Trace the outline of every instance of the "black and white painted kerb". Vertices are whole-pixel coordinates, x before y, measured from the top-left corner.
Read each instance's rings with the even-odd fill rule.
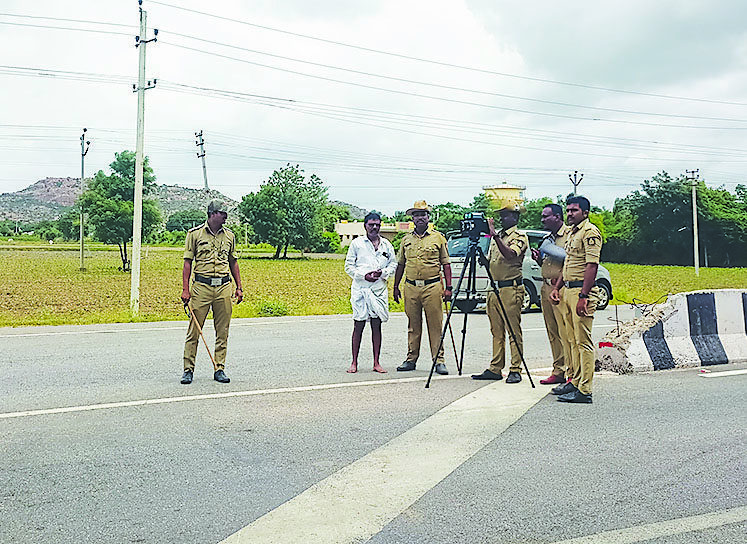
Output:
[[[597,364],[600,369],[622,372],[648,371],[684,367],[706,366],[738,362],[747,362],[747,290],[714,290],[673,295],[649,315],[621,325],[619,335],[616,329],[607,334],[600,343],[597,355]]]

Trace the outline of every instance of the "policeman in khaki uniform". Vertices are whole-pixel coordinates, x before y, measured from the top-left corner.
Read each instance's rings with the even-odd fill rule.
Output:
[[[215,350],[215,365],[214,380],[227,384],[230,380],[224,372],[228,334],[232,310],[231,296],[233,292],[239,303],[243,300],[242,284],[237,259],[234,234],[223,226],[227,217],[227,208],[223,202],[214,200],[208,204],[206,223],[189,230],[185,242],[183,273],[183,291],[181,297],[185,305],[191,301],[193,315],[190,321],[184,349],[184,372],[181,380],[181,384],[188,384],[192,382],[199,336],[199,331],[195,321],[202,327],[209,311],[212,307],[216,337]],[[235,294],[232,289],[231,275],[236,285]],[[194,271],[194,281],[190,289],[189,282]]]
[[[560,384],[565,383],[566,367],[571,365],[570,348],[565,330],[565,322],[560,307],[551,303],[550,298],[554,283],[561,274],[565,258],[565,245],[571,230],[563,221],[563,210],[558,204],[549,204],[542,209],[541,216],[541,221],[546,230],[550,231],[543,240],[539,249],[532,249],[532,257],[540,265],[543,282],[540,293],[542,311],[553,358],[553,370],[549,377],[539,381],[543,385]],[[567,371],[569,377],[572,372]]]
[[[414,371],[420,350],[422,331],[422,314],[425,313],[432,358],[436,358],[435,372],[439,374],[449,374],[444,362],[444,353],[443,344],[438,350],[441,337],[443,316],[442,301],[451,299],[451,270],[446,239],[440,232],[428,229],[431,209],[423,199],[405,212],[413,218],[414,231],[406,234],[402,239],[397,258],[398,263],[395,275],[393,294],[395,303],[404,298],[405,312],[408,318],[408,351],[406,360],[396,369],[399,371]],[[403,274],[405,278],[403,297],[399,287]],[[447,283],[445,289],[441,282],[441,270]]]
[[[572,227],[565,246],[566,256],[561,275],[556,282],[550,297],[552,302],[560,306],[566,325],[566,334],[570,347],[572,362],[568,367],[571,374],[567,383],[552,389],[552,393],[558,395],[558,401],[577,403],[592,403],[592,384],[595,362],[595,356],[591,333],[594,312],[599,298],[599,288],[594,286],[602,247],[602,240],[600,230],[588,220],[590,201],[581,195],[568,198],[566,211],[568,224]]]
[[[521,326],[521,310],[525,293],[522,278],[522,263],[529,244],[528,237],[516,229],[521,209],[520,205],[513,201],[505,201],[499,212],[502,228],[499,234],[495,230],[493,220],[489,220],[491,242],[487,256],[490,272],[498,288],[500,299],[503,305],[507,319],[515,339],[510,338],[511,354],[511,361],[506,383],[517,383],[521,381],[521,369],[523,345]],[[487,312],[493,337],[493,355],[489,368],[482,373],[471,377],[477,380],[499,380],[503,378],[502,371],[505,365],[505,344],[508,331],[503,312],[500,307],[496,294],[492,290],[487,293]]]

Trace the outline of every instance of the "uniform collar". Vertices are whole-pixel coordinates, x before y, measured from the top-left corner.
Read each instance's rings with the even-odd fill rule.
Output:
[[[507,229],[502,229],[501,232],[501,237],[507,236],[507,235],[511,234],[517,230],[517,226],[515,225]]]
[[[421,239],[430,234],[430,232],[427,228],[423,235],[419,235],[415,229],[413,229],[412,234],[417,237]]]
[[[582,222],[577,225],[573,227],[572,232],[576,232],[584,228],[585,228],[589,221],[587,216]]]
[[[561,237],[568,232],[569,228],[567,224],[563,223],[554,236],[556,238]]]
[[[210,234],[214,236],[216,236],[222,232],[224,230],[222,226],[217,233],[213,233],[209,226],[208,222],[206,221],[204,225],[205,230]]]

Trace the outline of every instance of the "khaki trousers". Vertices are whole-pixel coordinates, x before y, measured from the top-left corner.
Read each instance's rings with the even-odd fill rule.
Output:
[[[591,394],[595,362],[595,352],[591,332],[593,320],[593,315],[588,317],[577,316],[576,309],[581,288],[572,288],[564,287],[561,291],[561,301],[560,305],[566,325],[566,332],[571,354],[571,364],[568,365],[569,373],[568,377],[582,394]],[[587,306],[589,313],[593,314],[596,309],[598,291],[594,287],[591,291]]]
[[[541,306],[549,342],[553,359],[553,367],[552,374],[563,377],[566,373],[567,360],[570,362],[570,346],[568,342],[565,330],[565,322],[562,311],[561,306],[552,304],[549,298],[553,288],[549,285],[543,282],[541,289]]]
[[[184,370],[194,371],[196,354],[199,340],[199,331],[194,321],[195,317],[202,328],[209,311],[212,307],[216,340],[214,357],[217,369],[224,369],[227,350],[227,342],[232,309],[231,295],[233,290],[231,282],[215,287],[198,282],[193,282],[191,289],[191,304],[194,316],[190,321],[184,348]]]
[[[443,311],[443,287],[440,281],[420,287],[411,284],[405,281],[403,294],[405,311],[408,318],[408,351],[406,360],[416,362],[419,356],[422,332],[422,314],[425,313],[431,354],[432,358],[437,356],[437,363],[444,363],[444,349],[442,344],[440,351],[438,348],[442,331]]]
[[[500,299],[503,304],[511,329],[514,333],[517,342],[510,338],[511,356],[511,362],[509,372],[521,372],[521,357],[519,350],[523,353],[523,339],[521,327],[521,309],[524,297],[524,285],[499,288]],[[498,302],[498,298],[492,290],[487,295],[487,303],[486,312],[489,318],[491,331],[493,338],[493,356],[488,369],[495,373],[501,373],[505,365],[505,345],[507,329],[503,313]]]

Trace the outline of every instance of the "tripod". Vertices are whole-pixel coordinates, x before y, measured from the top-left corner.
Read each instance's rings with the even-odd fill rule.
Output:
[[[468,315],[477,307],[476,292],[476,278],[478,255],[481,262],[487,263],[487,259],[479,243],[480,233],[470,232],[469,242],[462,270],[454,292],[445,323],[442,331],[438,348],[435,352],[438,354],[442,348],[447,329],[455,306],[461,310],[464,315],[460,353],[457,363],[458,375],[462,374],[464,351],[466,336]],[[491,289],[495,294],[511,340],[517,349],[532,388],[536,388],[534,384],[521,348],[518,344],[499,293],[499,289],[491,274],[489,266],[485,266]],[[457,299],[466,273],[467,279],[466,298],[461,300]],[[429,388],[430,384],[437,362],[437,356],[432,360],[432,365],[425,388]]]

